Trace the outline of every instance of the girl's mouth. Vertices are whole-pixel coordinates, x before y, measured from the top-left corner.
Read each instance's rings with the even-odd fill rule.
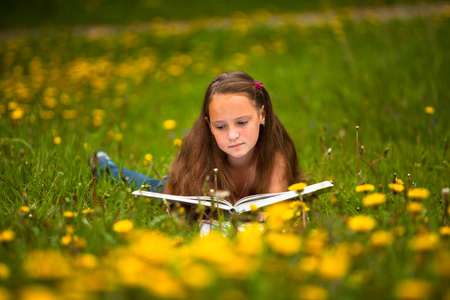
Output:
[[[245,143],[239,143],[237,144],[231,145],[230,148],[234,148],[232,149],[237,148],[243,145]]]

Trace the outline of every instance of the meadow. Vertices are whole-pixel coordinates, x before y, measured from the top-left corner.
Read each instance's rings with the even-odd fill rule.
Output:
[[[269,22],[272,13],[263,9],[256,14],[234,13],[229,27],[211,29],[205,20],[187,21],[183,30],[176,30],[162,21],[154,20],[146,31],[129,29],[113,35],[76,35],[62,28],[50,35],[29,37],[23,36],[0,41],[0,189],[0,299],[337,299],[450,299],[450,238],[448,194],[449,182],[450,89],[448,85],[450,70],[450,12],[447,6],[441,16],[385,21],[375,14],[360,22],[351,21],[345,9],[335,18],[312,26],[298,23],[286,13],[276,26]],[[184,135],[197,117],[207,85],[218,73],[243,69],[265,86],[270,93],[277,114],[296,144],[300,166],[307,176],[306,184],[331,179],[335,185],[331,192],[306,202],[306,207],[299,201],[267,207],[268,218],[263,231],[253,222],[244,232],[231,231],[225,236],[215,231],[200,239],[197,223],[187,222],[182,207],[173,206],[169,210],[159,202],[133,197],[125,182],[95,181],[87,161],[93,151],[106,150],[118,165],[159,178],[166,175]],[[254,220],[252,214],[229,217],[235,225]]]

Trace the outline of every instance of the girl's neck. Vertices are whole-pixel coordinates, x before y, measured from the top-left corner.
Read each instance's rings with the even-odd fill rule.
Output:
[[[238,158],[228,157],[228,164],[231,170],[238,171],[243,169],[245,170],[251,167],[253,164],[255,160],[254,149],[246,155],[242,157]]]

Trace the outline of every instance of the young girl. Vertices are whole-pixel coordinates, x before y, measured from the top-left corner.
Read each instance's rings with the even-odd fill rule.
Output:
[[[274,113],[269,94],[262,84],[256,81],[245,72],[236,71],[220,74],[210,84],[205,95],[200,115],[184,139],[181,149],[171,165],[168,178],[159,181],[138,173],[126,169],[122,170],[124,177],[128,177],[129,182],[137,187],[147,183],[156,191],[178,195],[203,195],[206,189],[214,188],[214,169],[217,169],[217,185],[219,190],[225,190],[230,192],[229,200],[233,203],[245,196],[262,193],[272,193],[286,191],[288,186],[301,180],[295,147],[284,127]],[[98,170],[105,170],[116,180],[120,178],[118,168],[109,158],[105,152],[97,152],[89,159],[92,168],[96,157],[98,158]]]

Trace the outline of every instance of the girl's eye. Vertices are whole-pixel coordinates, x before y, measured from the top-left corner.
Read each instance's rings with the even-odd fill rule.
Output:
[[[241,125],[242,126],[247,124],[249,122],[247,121],[240,121],[239,120],[238,125]]]
[[[219,126],[216,126],[216,129],[218,130],[222,130],[226,127],[223,125]]]

